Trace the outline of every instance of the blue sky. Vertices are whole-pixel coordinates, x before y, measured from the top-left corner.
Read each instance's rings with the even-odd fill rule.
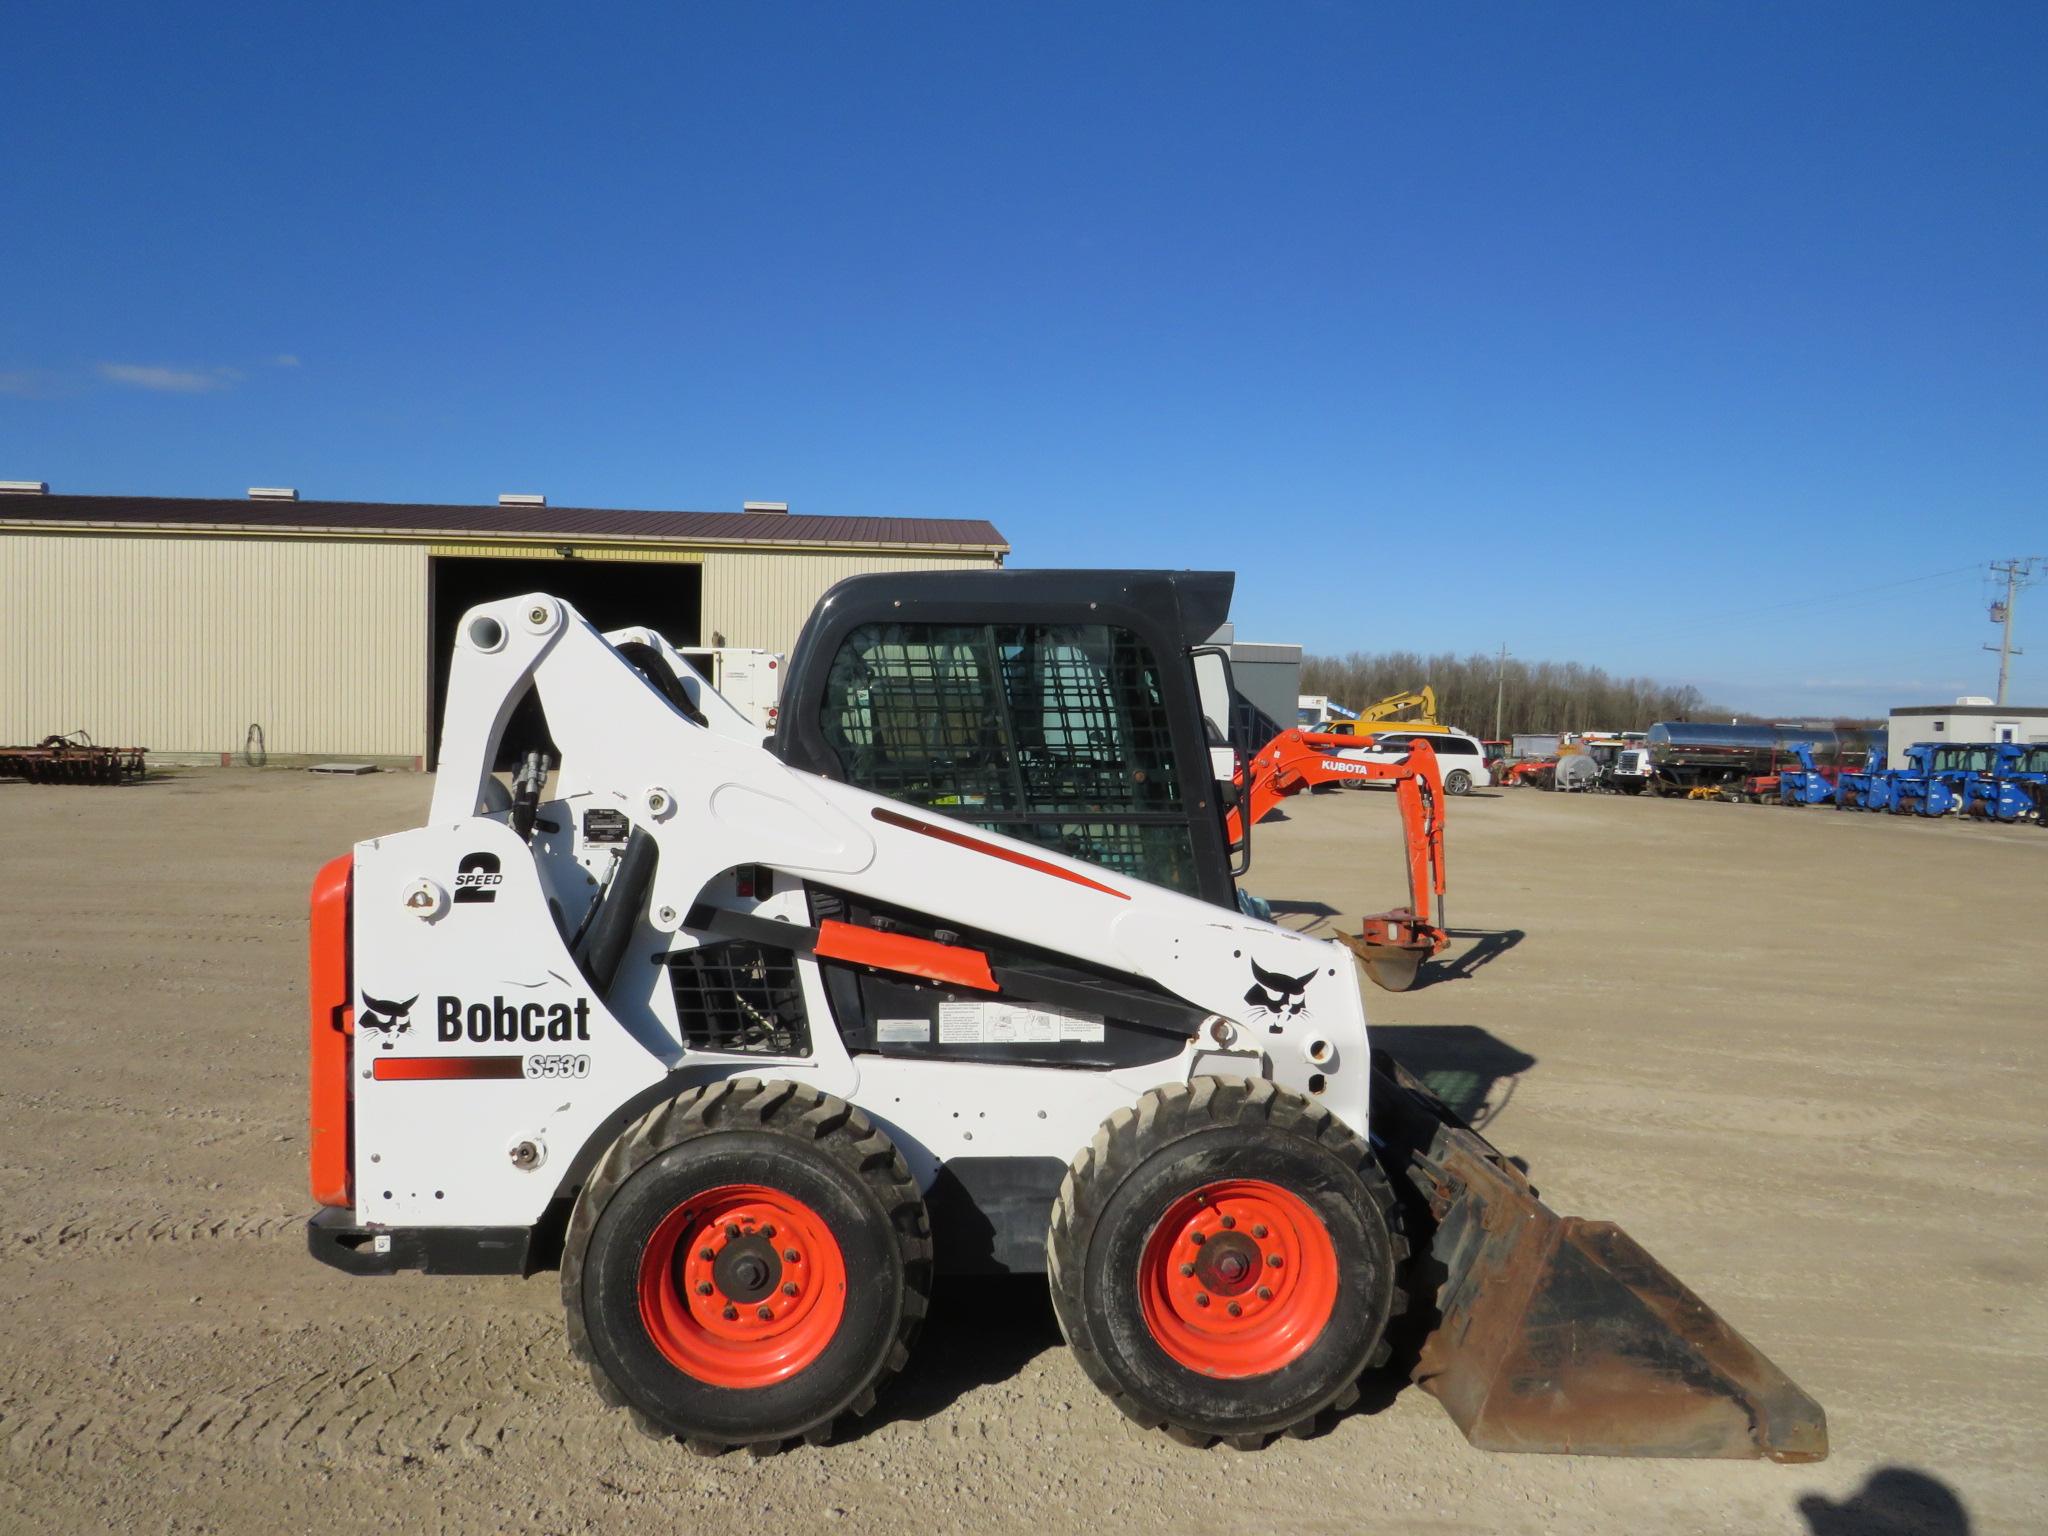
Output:
[[[545,491],[555,503],[723,509],[764,497],[817,513],[988,516],[1029,564],[1187,565],[1238,569],[1240,633],[1320,649],[1494,649],[1682,680],[1766,712],[1862,710],[1992,689],[1984,563],[2048,546],[2048,7],[1854,4],[996,5],[8,7],[0,13],[0,474],[82,492],[236,495],[253,483],[342,498],[487,501],[502,489]],[[2048,584],[2022,598],[2014,696],[2048,698]]]

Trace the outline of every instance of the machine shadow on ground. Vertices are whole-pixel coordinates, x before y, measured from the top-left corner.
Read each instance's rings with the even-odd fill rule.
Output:
[[[930,1310],[903,1372],[867,1418],[842,1423],[837,1439],[851,1441],[892,1423],[924,1421],[944,1412],[970,1393],[1015,1377],[1046,1351],[1065,1347],[1044,1275],[941,1275],[935,1280]],[[1077,1378],[1075,1391],[1093,1390]]]
[[[1310,920],[1302,924],[1282,924],[1297,932],[1312,933],[1321,928],[1330,919],[1338,916],[1338,909],[1318,900],[1271,899],[1266,903],[1275,921],[1290,917],[1303,917]]]
[[[1384,1050],[1473,1128],[1480,1129],[1504,1109],[1521,1077],[1536,1064],[1536,1058],[1491,1034],[1480,1025],[1441,1025],[1422,1026],[1376,1025],[1370,1027],[1371,1042],[1377,1050]]]
[[[1440,957],[1425,964],[1416,977],[1416,987],[1426,987],[1444,982],[1470,980],[1475,973],[1521,943],[1527,936],[1523,929],[1488,930],[1473,928],[1447,928],[1446,932],[1454,944],[1463,944],[1448,958]]]
[[[1813,1536],[1970,1536],[1974,1526],[1960,1497],[1950,1485],[1927,1473],[1903,1466],[1886,1466],[1870,1474],[1862,1488],[1840,1503],[1818,1494],[1801,1496],[1796,1506]]]
[[[941,1276],[935,1283],[931,1309],[903,1372],[866,1418],[842,1422],[835,1438],[841,1443],[854,1441],[894,1423],[925,1421],[944,1412],[975,1391],[1017,1376],[1042,1354],[1065,1347],[1043,1275]],[[1396,1340],[1392,1361],[1361,1379],[1359,1402],[1348,1412],[1378,1413],[1410,1385],[1407,1374],[1420,1340],[1415,1341]],[[1072,1389],[1078,1394],[1095,1391],[1077,1372]],[[1325,1414],[1316,1433],[1326,1432],[1340,1416]]]

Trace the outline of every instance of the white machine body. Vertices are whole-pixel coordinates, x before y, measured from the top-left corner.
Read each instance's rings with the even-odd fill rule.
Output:
[[[537,594],[473,608],[460,624],[428,825],[354,848],[351,956],[354,997],[352,1182],[358,1223],[394,1227],[530,1227],[631,1117],[692,1085],[740,1074],[806,1082],[854,1103],[886,1129],[924,1188],[955,1158],[1072,1158],[1106,1117],[1152,1088],[1201,1074],[1262,1076],[1314,1099],[1366,1135],[1369,1069],[1366,1023],[1351,956],[1345,948],[788,766],[762,744],[760,723],[722,699],[688,658],[651,631],[598,632],[557,598]],[[1205,1016],[1179,1054],[1133,1067],[1084,1069],[850,1053],[841,1039],[816,957],[796,958],[811,1049],[788,1058],[689,1047],[664,958],[731,940],[690,922],[717,912],[806,926],[810,885],[921,913],[1155,984]],[[650,889],[608,993],[599,996],[572,947],[639,830],[659,849]],[[491,770],[503,729],[531,685],[564,757],[523,842]],[[1083,1042],[1100,1037],[1101,1019],[990,995],[945,1014],[964,1038]],[[632,638],[667,656],[709,723],[693,723],[613,647]]]

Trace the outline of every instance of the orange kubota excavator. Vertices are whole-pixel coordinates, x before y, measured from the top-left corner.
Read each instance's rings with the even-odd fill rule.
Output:
[[[1387,990],[1404,991],[1413,985],[1423,962],[1444,950],[1449,938],[1443,923],[1445,889],[1444,792],[1434,749],[1424,740],[1414,741],[1406,758],[1390,763],[1341,754],[1360,745],[1357,736],[1289,729],[1272,738],[1252,757],[1240,776],[1240,804],[1230,812],[1229,829],[1234,844],[1246,842],[1244,812],[1254,827],[1287,796],[1322,785],[1390,780],[1394,785],[1403,825],[1410,898],[1408,906],[1364,917],[1359,935],[1339,934],[1340,940],[1358,956],[1372,980]]]

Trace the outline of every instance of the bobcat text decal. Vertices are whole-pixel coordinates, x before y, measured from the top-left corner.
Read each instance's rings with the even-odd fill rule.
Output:
[[[442,994],[436,1003],[438,1039],[451,1043],[466,1038],[474,1043],[589,1040],[589,998],[578,998],[572,1003],[508,1002],[504,997],[466,1004],[459,998]]]

